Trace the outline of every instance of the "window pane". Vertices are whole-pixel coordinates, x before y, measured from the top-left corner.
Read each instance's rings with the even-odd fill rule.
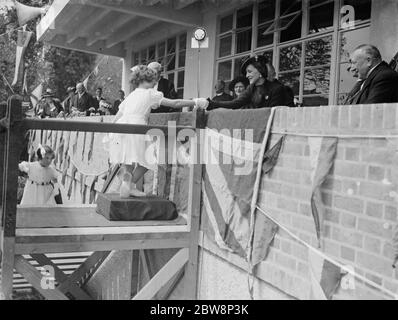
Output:
[[[350,55],[355,49],[355,48],[364,43],[370,43],[370,27],[365,27],[367,28],[363,28],[341,33],[341,43],[340,56],[341,62],[348,62],[350,59]]]
[[[168,81],[169,79],[174,85],[174,72],[172,73],[167,74]]]
[[[304,107],[319,106],[327,106],[329,102],[328,97],[327,95],[318,95],[320,96],[303,97],[303,105]]]
[[[286,47],[280,49],[280,70],[283,71],[295,69],[299,69],[301,64],[301,60],[302,48],[300,44],[297,44],[297,45]]]
[[[236,38],[236,53],[240,53],[248,51],[252,50],[251,49],[252,31],[250,30],[246,31],[237,33]]]
[[[291,72],[280,74],[278,78],[280,82],[289,87],[293,89],[294,95],[299,95],[300,87],[300,71],[293,71],[295,72]]]
[[[135,66],[139,64],[139,56],[137,52],[135,52],[134,54],[133,52],[132,62],[132,66]]]
[[[183,99],[184,93],[184,89],[182,88],[178,89],[177,90],[177,98],[179,99]]]
[[[302,1],[300,0],[281,0],[281,6],[280,10],[281,16],[294,12],[298,11],[302,9]]]
[[[289,26],[287,28],[282,31],[281,32],[281,42],[284,42],[300,38],[301,36],[302,18],[302,14],[300,13],[301,14],[297,15],[290,16],[286,18],[281,19],[281,27]]]
[[[164,42],[162,42],[158,44],[158,57],[161,57],[165,55],[166,43]]]
[[[273,42],[274,36],[273,32],[275,28],[275,24],[273,22],[269,22],[258,28],[257,45],[257,47],[260,47],[272,44]]]
[[[338,91],[341,93],[347,93],[351,91],[351,90],[354,86],[357,79],[353,77],[351,72],[350,71],[350,64],[348,63],[343,63],[341,64],[340,65],[340,78]]]
[[[175,38],[171,38],[167,40],[167,51],[170,55],[170,53],[174,53],[176,50],[176,40]]]
[[[184,67],[185,67],[185,61],[186,55],[186,51],[180,51],[179,54],[179,61],[178,66],[179,68]]]
[[[142,64],[146,64],[147,58],[147,50],[145,49],[141,51],[140,56],[140,63]]]
[[[184,71],[180,71],[179,73],[178,71],[177,84],[177,88],[185,87],[184,86],[184,79],[185,73]]]
[[[243,63],[249,56],[245,56],[245,57],[235,59],[234,62],[234,78],[235,78],[242,75],[245,75],[241,73],[241,67]]]
[[[219,57],[227,56],[231,54],[232,41],[232,37],[230,34],[229,36],[221,38],[220,40]]]
[[[330,64],[331,62],[332,39],[332,35],[327,37],[306,42],[305,66],[314,66]]]
[[[258,23],[260,24],[267,21],[273,20],[275,17],[275,0],[268,0],[264,1],[259,4],[258,13]]]
[[[304,76],[304,94],[329,94],[330,76],[330,67],[325,67],[323,68],[314,69],[310,70],[306,70]]]
[[[268,62],[272,63],[273,59],[273,51],[266,51],[261,54],[263,55],[267,58]]]
[[[372,1],[370,0],[344,0],[342,5],[350,5],[354,7],[355,11],[355,22],[358,23],[363,22],[361,21],[367,20],[371,18],[371,9]]]
[[[253,12],[252,6],[249,6],[237,11],[237,28],[250,27],[252,26],[252,15],[253,17],[252,10]]]
[[[167,59],[166,68],[164,69],[169,70],[174,70],[175,68],[175,53],[174,55],[170,55],[165,58]]]
[[[231,79],[231,75],[232,63],[231,61],[227,61],[223,62],[220,62],[218,65],[218,75],[217,79],[226,81]]]
[[[325,31],[334,29],[333,28],[334,7],[334,3],[332,2],[325,5],[316,7],[310,10],[309,34]]]
[[[186,43],[187,35],[185,34],[181,35],[180,34],[179,41],[179,50],[185,50],[186,48]]]
[[[223,33],[231,30],[233,26],[233,15],[231,15],[221,18],[220,25],[220,33]]]
[[[156,48],[155,46],[151,46],[150,48],[149,46],[148,57],[148,61],[152,61],[155,60]]]

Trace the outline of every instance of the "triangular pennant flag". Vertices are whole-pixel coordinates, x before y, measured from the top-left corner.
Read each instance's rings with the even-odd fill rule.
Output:
[[[99,65],[97,65],[94,70],[93,73],[96,77],[97,76],[99,72]]]
[[[323,221],[325,209],[322,202],[322,198],[320,188],[327,176],[334,162],[334,160],[337,150],[338,138],[309,138],[310,152],[310,157],[311,165],[313,170],[312,175],[312,193],[310,201],[311,201],[312,214],[314,219],[316,232],[318,240],[318,245],[320,248],[321,230],[321,226]]]
[[[89,204],[92,204],[95,200],[96,191],[95,190],[95,184],[96,184],[98,180],[98,176],[95,176],[91,183],[90,187],[90,191]]]
[[[262,171],[263,169],[263,174],[267,174],[273,169],[277,162],[279,155],[280,151],[282,147],[285,136],[282,136],[276,144],[269,150],[265,153],[263,160],[263,164]]]
[[[27,6],[18,2],[19,1],[14,1],[16,9],[19,25],[22,26],[26,24],[26,23],[42,14],[46,14],[46,9],[44,8],[35,7]]]
[[[87,132],[84,132],[83,135],[83,140],[82,144],[83,142],[82,151],[82,161],[84,160],[84,156],[86,147],[86,142]]]
[[[18,30],[18,34],[16,52],[16,59],[14,77],[13,81],[11,85],[14,86],[16,85],[18,81],[23,75],[23,71],[24,67],[23,58],[25,51],[28,45],[33,34],[34,33],[26,31],[20,30]]]
[[[89,147],[88,153],[88,157],[87,159],[89,163],[90,163],[90,162],[92,158],[94,146],[94,142],[95,134],[96,133],[92,132],[91,135]]]
[[[325,259],[316,252],[309,249],[308,253],[309,257],[309,262],[311,278],[312,292],[312,300],[330,300],[340,285],[340,282],[343,275],[341,269],[337,266],[329,261]]]
[[[88,87],[88,83],[90,76],[88,76],[83,82],[84,87],[87,88]]]
[[[43,88],[43,84],[41,83],[31,92],[30,97],[30,98],[33,108],[36,108],[36,106],[40,100],[41,96],[42,96]]]

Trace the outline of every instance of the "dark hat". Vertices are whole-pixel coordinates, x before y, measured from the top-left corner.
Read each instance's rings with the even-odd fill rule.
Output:
[[[242,64],[241,69],[241,73],[244,74],[246,73],[246,70],[249,65],[253,65],[256,69],[258,69],[264,78],[267,78],[267,74],[268,74],[266,65],[268,61],[268,59],[264,56],[260,56],[256,55],[254,56],[248,57]]]
[[[244,84],[245,88],[246,87],[249,85],[249,81],[246,77],[242,76],[240,76],[236,78],[232,80],[232,81],[229,85],[229,89],[230,91],[234,91],[234,88],[236,84],[240,82]]]
[[[47,88],[45,94],[42,95],[42,98],[53,97],[55,96],[52,90],[48,88],[48,90]]]

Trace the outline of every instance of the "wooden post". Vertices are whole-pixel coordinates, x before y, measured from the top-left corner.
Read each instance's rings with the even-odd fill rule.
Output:
[[[3,201],[3,180],[4,162],[5,154],[6,154],[5,150],[5,146],[6,128],[1,125],[0,126],[0,206],[2,206]],[[6,120],[5,117],[6,116],[7,104],[2,102],[0,104],[0,120]],[[2,226],[2,215],[0,212],[0,226]]]
[[[204,110],[197,110],[193,116],[193,125],[196,129],[196,146],[190,145],[195,148],[195,150],[191,149],[191,158],[195,153],[196,162],[190,164],[189,176],[188,211],[190,226],[190,236],[189,259],[186,267],[184,289],[185,292],[184,297],[189,300],[193,300],[197,299],[198,271],[199,232],[201,208],[201,190],[202,176],[201,151],[201,136],[203,133],[203,129],[205,126],[205,114]]]
[[[21,148],[25,131],[22,124],[22,97],[18,96],[13,96],[9,98],[7,108],[7,116],[10,120],[10,126],[6,134],[6,145],[3,176],[4,182],[3,186],[2,215],[3,219],[2,232],[3,238],[1,251],[2,252],[1,270],[2,268],[1,291],[6,299],[12,299],[12,290],[14,259],[15,234],[16,224],[17,197],[18,179],[18,165]]]

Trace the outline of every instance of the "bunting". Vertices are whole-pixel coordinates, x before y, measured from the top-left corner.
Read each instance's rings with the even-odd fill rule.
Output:
[[[23,76],[24,72],[24,66],[23,57],[27,47],[33,34],[32,32],[22,30],[18,30],[17,44],[16,51],[16,57],[15,68],[14,77],[13,81],[11,85],[14,86],[17,84],[19,79]]]
[[[95,176],[92,181],[90,187],[90,191],[89,204],[90,204],[94,203],[96,194],[95,187],[95,186],[97,182],[99,177],[97,176]]]
[[[30,97],[30,99],[34,110],[36,110],[36,107],[41,98],[43,90],[43,84],[41,83],[31,92]]]
[[[33,7],[22,4],[17,1],[14,0],[15,5],[19,24],[21,26],[25,25],[29,21],[34,19],[40,15],[42,15],[46,13],[46,8]]]

